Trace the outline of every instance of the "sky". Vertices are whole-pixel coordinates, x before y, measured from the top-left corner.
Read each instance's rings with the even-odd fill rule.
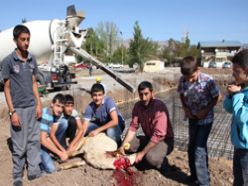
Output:
[[[189,32],[189,38],[192,44],[196,44],[201,41],[239,41],[242,43],[248,43],[248,0],[6,0],[0,2],[0,30],[3,31],[20,23],[24,17],[27,21],[38,20],[64,19],[66,15],[66,7],[70,5],[74,4],[77,10],[82,10],[86,15],[86,19],[81,23],[80,28],[87,28],[91,27],[96,28],[100,22],[113,22],[122,33],[123,39],[129,39],[133,37],[133,29],[135,21],[138,21],[144,37],[149,38],[155,41],[165,41],[171,38],[181,41],[185,33]]]

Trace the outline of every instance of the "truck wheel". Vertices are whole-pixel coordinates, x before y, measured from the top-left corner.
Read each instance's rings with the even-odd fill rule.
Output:
[[[36,77],[36,79],[38,87],[38,91],[41,97],[43,94],[46,94],[46,86],[45,81],[42,75],[40,74],[39,73]]]
[[[3,91],[4,89],[4,83],[3,85],[0,81],[0,91]]]
[[[42,75],[40,74],[39,73],[36,77],[36,80],[38,84],[38,86],[45,86],[45,84],[46,86],[45,81]]]
[[[71,81],[70,74],[67,74],[66,77],[65,81],[66,83],[70,83]],[[65,88],[67,90],[69,90],[71,87],[71,85],[66,85]]]

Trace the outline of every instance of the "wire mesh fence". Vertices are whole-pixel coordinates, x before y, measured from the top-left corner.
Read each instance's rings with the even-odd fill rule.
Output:
[[[233,153],[233,148],[230,139],[231,115],[224,110],[222,106],[222,101],[216,105],[215,110],[215,116],[213,126],[208,139],[208,152],[210,157],[224,157],[228,159],[232,159]],[[183,111],[179,97],[175,90],[172,90],[165,93],[161,93],[156,95],[156,97],[164,101],[168,108],[172,125],[174,131],[175,141],[175,145],[178,149],[183,151],[187,151],[188,145],[188,122],[185,117],[184,111]],[[128,128],[130,122],[131,114],[134,103],[134,101],[128,102],[121,106],[120,107],[123,114],[125,118],[130,118],[125,121]]]
[[[208,140],[208,152],[210,157],[224,157],[228,159],[231,159],[233,155],[233,147],[230,140],[231,115],[226,112],[223,108],[222,106],[222,102],[221,102],[215,106],[215,114],[213,126],[210,133]],[[187,150],[188,140],[188,121],[187,121],[178,96],[176,94],[172,99],[166,100],[164,101],[167,103],[172,102],[172,104],[169,104],[170,115],[175,136],[175,141],[176,147],[180,149],[181,150],[185,151]]]
[[[159,98],[165,102],[168,108],[172,125],[174,131],[175,139],[175,145],[179,150],[187,151],[188,141],[188,122],[185,118],[185,115],[182,109],[178,94],[175,89],[180,75],[180,73],[172,71],[165,74],[142,74],[142,76],[137,74],[137,77],[130,78],[129,81],[136,88],[140,82],[147,79],[153,83],[154,90],[162,93],[155,94],[157,98]],[[233,154],[233,147],[230,140],[231,115],[226,112],[223,108],[221,101],[215,108],[215,116],[213,126],[208,139],[208,150],[209,156],[214,157],[223,157],[231,159]],[[118,106],[120,110],[126,121],[126,130],[124,131],[124,135],[129,125],[132,111],[134,105],[138,98],[137,92],[133,94],[123,89],[118,89],[116,94],[111,90],[114,93],[109,95],[116,101],[121,100],[120,104]],[[221,69],[214,69],[214,71],[218,71],[214,74],[212,74],[217,84],[221,87],[223,92],[228,83],[232,81],[231,72],[230,70],[228,71]],[[89,95],[87,93],[83,94],[77,90],[71,94],[75,95],[76,105],[80,112],[83,112],[86,105],[85,104],[91,100]],[[207,72],[212,69],[205,69]],[[88,101],[85,100],[88,98]],[[84,100],[82,104],[82,100]]]

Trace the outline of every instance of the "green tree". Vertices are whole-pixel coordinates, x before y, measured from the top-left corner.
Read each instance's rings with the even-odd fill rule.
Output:
[[[164,48],[161,52],[160,57],[167,60],[169,64],[178,65],[177,63],[184,57],[190,55],[195,56],[193,57],[199,58],[200,54],[200,52],[196,45],[190,45],[190,40],[187,34],[186,36],[183,40],[183,42],[176,41],[171,38],[168,41],[168,46]]]
[[[104,60],[111,62],[112,60],[112,56],[115,50],[117,49],[119,41],[118,34],[119,34],[119,30],[117,26],[112,22],[100,22],[97,27],[96,30],[96,32],[100,40],[103,42],[104,46],[105,53],[106,59]]]
[[[171,38],[168,41],[168,46],[164,47],[161,53],[161,58],[167,61],[168,61],[169,64],[173,62],[175,60],[177,48],[178,48],[178,42]]]
[[[194,45],[191,46],[190,44],[190,40],[187,34],[186,37],[185,37],[183,42],[179,44],[177,54],[177,56],[181,57],[185,57],[186,56],[191,55],[197,58],[198,58],[200,53],[199,54],[199,49],[196,49],[198,48]]]
[[[82,48],[86,50],[87,52],[96,57],[100,60],[103,60],[105,56],[104,55],[104,42],[101,40],[99,38],[93,28],[89,28],[87,34],[85,42],[83,44]]]
[[[122,63],[122,57],[123,59],[123,64],[127,64],[126,63],[128,59],[128,49],[125,47],[120,46],[120,47],[117,48],[114,52],[112,56],[112,61],[115,62]]]
[[[197,58],[200,58],[200,49],[195,45],[194,45],[190,47],[190,50],[189,55],[191,55]]]
[[[97,56],[104,52],[104,47],[103,49],[104,44],[102,40],[100,40],[98,36],[94,30],[93,28],[89,28],[88,31],[86,39],[84,43],[84,45],[83,45],[86,50],[87,51],[91,54]]]
[[[133,38],[130,43],[129,50],[129,63],[131,66],[135,63],[138,63],[140,70],[141,71],[143,71],[144,63],[146,60],[150,59],[155,56],[157,52],[158,46],[155,42],[149,40],[149,38],[146,38],[146,39],[143,37],[141,29],[137,21],[136,21],[134,25],[134,33]]]

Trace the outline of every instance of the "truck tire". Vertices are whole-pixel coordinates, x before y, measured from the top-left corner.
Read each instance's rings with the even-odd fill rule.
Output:
[[[65,79],[66,83],[71,83],[71,79],[70,74],[69,72],[66,76],[66,81]],[[66,90],[69,90],[71,87],[71,85],[67,85],[66,88]]]
[[[69,66],[64,66],[63,65],[64,69],[62,73],[62,76],[64,83],[71,83],[71,78],[70,71],[68,67]],[[65,90],[69,90],[71,88],[71,84],[63,86],[64,91]]]
[[[38,88],[39,95],[42,96],[47,93],[46,90],[46,85],[45,80],[42,74],[40,73],[38,73],[36,77],[36,80]]]
[[[4,91],[4,86],[3,82],[0,82],[0,91]]]
[[[46,85],[45,80],[42,74],[40,73],[38,73],[36,77],[36,79],[38,86],[40,85],[43,86],[41,85]]]

